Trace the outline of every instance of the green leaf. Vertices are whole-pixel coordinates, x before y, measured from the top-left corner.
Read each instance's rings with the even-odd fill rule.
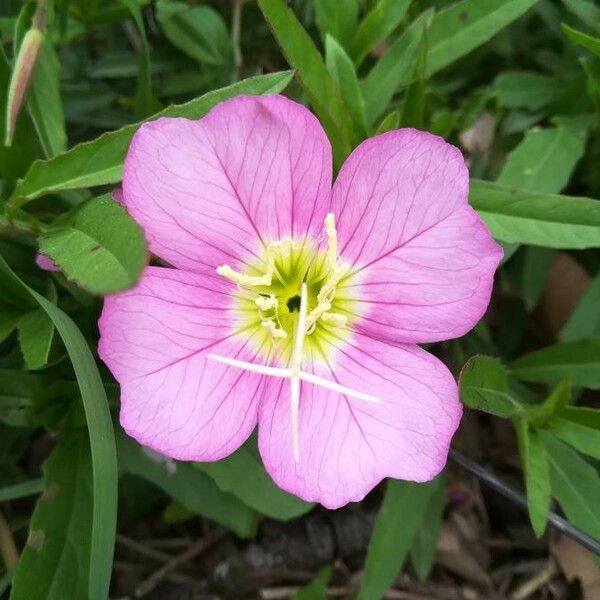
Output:
[[[592,2],[588,0],[562,0],[565,7],[569,10],[588,26],[596,30],[600,30],[600,8]]]
[[[582,46],[594,53],[595,55],[600,57],[600,38],[594,37],[583,32],[577,30],[562,22],[561,26],[564,32],[570,40],[577,44]]]
[[[600,410],[584,407],[579,407],[569,406],[563,409],[560,416],[573,422],[587,426],[600,431]]]
[[[335,162],[339,165],[350,151],[352,128],[338,87],[330,75],[320,54],[311,38],[301,25],[291,9],[281,0],[258,0],[259,5],[280,47],[290,66],[297,70],[298,77],[332,144]]]
[[[350,52],[352,58],[357,66],[361,64],[371,50],[391,34],[402,21],[404,19],[412,0],[378,0],[371,10],[361,22],[352,41]]]
[[[45,230],[40,239],[40,251],[54,261],[63,271],[65,275],[90,292],[98,294],[108,294],[133,286],[139,277],[147,261],[147,253],[143,233],[139,225],[130,217],[122,206],[111,198],[109,193],[87,202],[77,210],[71,223]]]
[[[176,462],[144,448],[123,433],[118,433],[117,440],[120,467],[130,473],[151,482],[187,509],[208,518],[229,528],[242,538],[255,536],[258,518],[255,512],[246,506],[231,494],[221,491],[211,479],[189,464],[181,462]]]
[[[536,307],[543,293],[547,277],[554,261],[555,256],[555,252],[550,249],[534,246],[530,246],[523,249],[522,254],[522,263],[520,271],[519,285],[524,304],[528,312],[532,312]]]
[[[137,118],[143,118],[149,116],[156,108],[156,102],[153,96],[152,89],[150,51],[139,0],[121,0],[122,4],[128,9],[139,33],[141,41],[141,46],[139,60],[138,75],[135,102],[135,113]]]
[[[507,108],[520,108],[534,111],[549,105],[559,97],[562,91],[560,78],[531,72],[520,71],[505,71],[495,78],[494,85],[500,106]]]
[[[63,600],[67,598],[87,598],[91,551],[91,534],[93,516],[92,469],[88,439],[85,430],[64,431],[56,447],[44,464],[44,492],[38,501],[31,518],[28,539],[14,573],[11,600]]]
[[[570,379],[573,386],[587,387],[593,389],[600,389],[600,338],[570,343],[559,343],[525,355],[512,362],[509,366],[511,374],[520,379],[527,381],[552,385],[556,384],[562,379]]]
[[[567,517],[572,523],[596,538],[600,538],[600,514],[597,509],[600,504],[600,478],[597,470],[578,454],[552,435],[545,432],[539,432],[548,452],[550,464],[552,494],[556,498]]]
[[[44,483],[42,479],[34,479],[7,486],[0,487],[0,502],[4,502],[32,496],[40,494],[44,488]]]
[[[277,487],[266,472],[259,458],[247,446],[243,446],[233,454],[217,462],[205,463],[195,463],[196,467],[211,477],[222,491],[233,494],[248,506],[269,517],[281,520],[289,520],[304,514],[313,508],[313,504],[307,503]]]
[[[15,427],[37,425],[36,412],[36,404],[42,395],[43,383],[39,375],[20,370],[0,369],[0,421]]]
[[[328,564],[320,569],[315,578],[312,582],[301,588],[293,595],[293,600],[327,600],[327,585],[331,576],[331,567]]]
[[[397,109],[388,114],[386,117],[384,117],[377,127],[375,135],[379,135],[388,131],[390,131],[399,128],[400,115],[400,111]]]
[[[49,354],[54,334],[54,324],[48,316],[43,310],[37,309],[24,315],[20,320],[18,325],[19,337],[19,342],[24,359],[28,369],[37,369],[41,368],[47,364]]]
[[[431,8],[420,15],[387,50],[370,71],[362,83],[362,87],[367,111],[367,116],[370,123],[377,121],[389,105],[395,93],[409,83],[421,45],[424,28],[430,21],[433,13]]]
[[[401,127],[413,127],[419,129],[424,129],[425,103],[426,74],[428,47],[427,32],[425,24],[423,32],[411,82],[405,94],[400,120]]]
[[[410,553],[412,565],[418,577],[421,581],[425,581],[429,576],[434,565],[436,556],[437,544],[446,501],[445,490],[445,478],[443,474],[435,480],[435,487],[428,501],[426,511],[422,523],[415,536]]]
[[[325,41],[328,34],[340,42],[343,46],[347,48],[355,33],[357,25],[357,20],[359,4],[359,0],[345,0],[342,8],[338,0],[314,0],[316,23],[322,38]]]
[[[568,380],[563,380],[554,388],[550,394],[542,403],[529,405],[525,408],[525,419],[529,422],[541,427],[546,426],[548,421],[565,410],[569,403],[571,398],[571,387]]]
[[[558,193],[566,186],[576,165],[584,153],[589,129],[593,120],[585,116],[556,118],[556,127],[541,129],[533,129],[527,132],[523,141],[508,155],[506,163],[496,182],[500,185],[508,187],[513,186],[520,189],[543,193]]]
[[[376,519],[373,533],[367,552],[364,575],[358,595],[358,600],[380,600],[393,583],[401,568],[410,549],[416,534],[422,524],[430,499],[435,492],[438,484],[437,479],[424,484],[393,480],[388,480],[386,492],[379,512]]]
[[[65,117],[60,92],[60,64],[50,40],[46,37],[41,46],[28,95],[27,107],[46,157],[50,158],[64,151],[66,147],[67,139]]]
[[[13,195],[13,202],[17,207],[28,201],[49,193],[115,183],[121,180],[123,163],[128,146],[140,123],[136,123],[102,135],[91,142],[85,142],[50,160],[35,162],[17,187]],[[251,94],[258,95],[281,92],[291,80],[293,74],[288,71],[254,77],[239,82],[231,86],[210,92],[185,104],[170,106],[155,114],[152,119],[165,116],[198,119],[205,115],[210,109],[220,102],[241,94]]]
[[[23,314],[22,311],[13,308],[2,304],[0,304],[0,343],[8,337],[16,327]]]
[[[233,65],[233,51],[225,22],[217,11],[209,6],[191,6],[183,2],[171,0],[159,0],[156,5],[156,16],[166,36],[171,42],[175,46],[192,58],[203,64],[222,67]]]
[[[466,406],[473,409],[487,412],[505,418],[513,417],[523,412],[523,406],[513,396],[510,390],[507,373],[499,359],[478,355],[469,359],[461,371],[459,379],[459,390],[461,399]]]
[[[578,341],[591,336],[600,336],[600,312],[597,308],[600,304],[600,272],[592,281],[565,323],[562,327],[558,335],[559,340],[563,342],[571,342]]]
[[[89,587],[88,600],[103,600],[107,598],[111,574],[116,526],[117,498],[117,467],[113,428],[104,387],[92,355],[85,339],[73,321],[55,305],[22,282],[10,268],[2,256],[0,256],[0,289],[8,282],[14,286],[19,286],[35,300],[53,321],[64,343],[72,363],[80,390],[88,426],[92,457],[93,483],[93,525],[91,533],[91,545]]]
[[[328,34],[326,35],[326,64],[329,72],[339,86],[340,92],[349,114],[352,120],[356,131],[361,139],[367,137],[367,126],[365,112],[365,105],[361,90],[353,63],[337,40]]]
[[[529,516],[534,531],[537,537],[541,537],[546,527],[550,506],[551,491],[549,463],[547,453],[537,431],[529,427],[528,422],[519,419],[515,425],[517,432],[519,447],[525,480]]]
[[[430,29],[430,50],[428,62],[428,75],[430,76],[470,52],[490,39],[497,33],[522,15],[539,0],[462,0],[437,13],[432,21]]]
[[[600,204],[597,200],[548,194],[541,194],[499,186],[493,183],[472,179],[470,190],[470,203],[477,211],[489,228],[494,238],[503,242],[535,245],[552,248],[581,249],[600,246]]]
[[[559,438],[573,447],[580,452],[596,459],[600,460],[600,428],[593,427],[591,423],[582,423],[569,420],[566,413],[552,419],[548,424],[549,431]],[[596,420],[599,420],[600,411],[595,409]]]

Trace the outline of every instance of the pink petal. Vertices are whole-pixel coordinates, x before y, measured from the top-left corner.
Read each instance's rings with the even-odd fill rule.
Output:
[[[124,203],[123,196],[123,192],[121,187],[117,187],[112,190],[112,197],[114,201],[118,203],[123,205]]]
[[[316,363],[309,370],[359,391],[377,396],[383,401],[375,404],[341,395],[312,384],[302,383],[299,416],[299,462],[294,462],[291,439],[288,381],[275,381],[279,395],[271,392],[261,405],[259,416],[259,448],[268,472],[280,487],[308,501],[318,502],[329,508],[337,508],[351,501],[360,501],[384,476],[421,482],[432,479],[444,467],[451,438],[457,428],[462,410],[455,381],[446,367],[435,357],[416,346],[388,344],[359,334],[354,336],[349,345],[340,345],[339,349],[326,348],[332,369]]]
[[[366,318],[357,328],[372,336],[404,342],[432,342],[460,336],[470,330],[482,316],[488,305],[493,284],[493,275],[502,255],[501,247],[495,243],[485,225],[468,204],[468,172],[460,151],[437,136],[411,129],[401,129],[372,138],[359,145],[342,167],[332,193],[332,210],[336,214],[341,256],[355,266],[357,277],[347,280],[348,295],[361,297],[358,312]]]
[[[239,267],[238,258],[247,259],[259,251],[262,243],[278,240],[287,235],[302,237],[308,232],[315,234],[320,231],[329,205],[331,181],[331,152],[330,145],[318,121],[306,108],[282,96],[240,96],[219,104],[199,121],[165,117],[141,126],[133,139],[126,159],[123,182],[124,202],[129,212],[144,228],[152,252],[173,265],[191,271],[206,271],[224,263]]]
[[[60,267],[50,258],[44,254],[38,253],[35,258],[35,262],[37,266],[41,269],[46,271],[57,272],[61,271]]]
[[[173,458],[212,461],[226,456],[242,445],[257,423],[257,403],[262,394],[263,380],[259,375],[233,369],[206,359],[207,351],[256,363],[256,351],[248,337],[232,333],[236,325],[235,316],[230,312],[231,284],[217,276],[204,276],[171,269],[148,267],[136,289],[106,298],[99,326],[100,331],[99,354],[121,386],[121,423],[126,431],[144,445]]]

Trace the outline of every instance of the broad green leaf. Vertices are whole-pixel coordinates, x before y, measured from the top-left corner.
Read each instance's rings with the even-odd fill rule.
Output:
[[[412,0],[378,0],[368,14],[362,19],[351,44],[350,55],[358,67],[363,61],[371,50],[391,34],[402,21],[404,19]]]
[[[232,65],[233,57],[233,52],[226,25],[218,12],[210,6],[203,5],[193,6],[180,1],[172,0],[158,0],[156,7],[156,16],[166,36],[172,44],[202,64],[224,67]]]
[[[427,33],[425,24],[424,29],[421,39],[418,53],[411,82],[405,93],[400,120],[401,127],[413,127],[419,129],[424,129],[425,103],[426,97],[425,93],[428,46]]]
[[[0,421],[14,427],[29,426],[34,426],[39,424],[36,414],[36,405],[42,394],[44,384],[40,375],[21,370],[5,369],[0,369]]]
[[[577,341],[594,336],[600,336],[600,310],[597,309],[600,305],[600,273],[596,275],[579,301],[577,305],[559,332],[558,337],[562,342],[572,342]]]
[[[360,139],[367,137],[367,128],[364,99],[359,84],[354,65],[341,45],[331,35],[327,34],[325,42],[326,50],[326,63],[328,71],[337,83],[341,93],[342,99],[346,106],[354,125]]]
[[[41,46],[28,95],[27,106],[37,133],[41,145],[47,158],[51,158],[65,150],[67,141],[65,118],[60,91],[60,64],[50,40],[46,37]]]
[[[600,8],[593,2],[589,0],[561,0],[567,9],[568,9],[589,27],[596,30],[600,30]]]
[[[497,240],[509,243],[529,244],[553,248],[580,249],[600,246],[600,202],[590,199],[548,194],[541,194],[499,186],[493,183],[472,179],[470,190],[470,203],[477,211]]]
[[[24,359],[28,369],[39,369],[46,365],[48,358],[54,334],[54,324],[45,312],[41,309],[37,309],[24,315],[20,320],[18,325],[19,337],[19,342]]]
[[[67,278],[71,279],[90,292],[98,294],[108,294],[128,288],[135,284],[148,260],[143,233],[139,225],[130,217],[122,206],[106,194],[90,201],[81,206],[70,223],[45,230],[40,239],[40,251],[54,261],[63,271]]]
[[[430,47],[428,62],[428,75],[430,76],[470,52],[490,39],[497,33],[522,15],[539,0],[461,0],[436,14],[431,24],[429,41]]]
[[[340,42],[347,49],[354,35],[357,25],[357,20],[359,4],[359,0],[345,0],[341,7],[339,0],[314,0],[316,23],[322,38],[325,41],[328,34]]]
[[[358,595],[358,600],[380,600],[393,583],[405,560],[426,513],[428,504],[437,487],[437,480],[422,484],[389,479],[384,498],[375,522],[374,530],[367,552],[364,575]]]
[[[296,591],[291,600],[327,600],[327,585],[331,576],[331,567],[327,565],[319,570],[313,581]]]
[[[429,576],[434,565],[436,556],[437,544],[445,506],[446,502],[445,485],[445,478],[442,473],[435,481],[435,487],[427,503],[427,508],[422,523],[415,536],[410,553],[412,565],[418,577],[421,581],[425,581]]]
[[[338,87],[329,73],[321,56],[310,36],[304,29],[291,9],[281,0],[258,0],[259,5],[280,47],[290,66],[296,70],[299,79],[332,144],[335,161],[339,165],[350,151],[352,128]]]
[[[561,415],[552,419],[548,424],[548,429],[556,436],[573,447],[580,452],[596,459],[600,460],[600,428],[594,428],[591,424],[584,424],[569,420],[565,415]],[[600,411],[594,411],[600,415]]]
[[[233,495],[220,490],[212,479],[188,463],[176,462],[144,448],[123,433],[118,433],[117,442],[120,467],[128,472],[151,482],[187,509],[206,517],[229,528],[241,537],[251,537],[255,535],[258,519],[256,513],[241,502]]]
[[[420,15],[387,50],[370,71],[362,83],[362,87],[369,122],[373,123],[377,121],[389,105],[395,93],[409,83],[421,45],[424,29],[430,21],[433,13],[431,8]]]
[[[520,189],[542,193],[558,193],[566,186],[577,163],[583,155],[589,128],[592,124],[591,118],[578,116],[556,119],[556,126],[544,129],[533,129],[526,133],[524,140],[508,155],[505,166],[496,181],[497,184],[508,187],[513,186]]]
[[[600,38],[595,37],[575,29],[563,23],[561,26],[568,38],[575,43],[584,47],[596,55],[600,57]]]
[[[505,418],[513,417],[523,412],[523,406],[513,396],[510,390],[507,373],[501,362],[497,359],[490,357],[478,355],[471,358],[462,369],[459,379],[459,388],[460,396],[464,404],[470,408],[487,412]]]
[[[600,478],[597,470],[585,460],[576,452],[560,441],[554,436],[545,432],[539,432],[548,452],[550,464],[552,494],[556,498],[567,517],[572,523],[596,538],[600,538],[600,513],[597,508],[600,504]]]
[[[7,486],[0,487],[0,502],[4,502],[40,494],[44,488],[44,483],[43,479],[33,479],[27,481]]]
[[[541,537],[546,527],[550,505],[551,491],[549,463],[546,449],[541,440],[537,431],[529,427],[526,421],[518,420],[516,424],[517,436],[525,480],[529,516],[534,531],[537,537]]]
[[[61,310],[51,302],[23,283],[14,273],[0,254],[0,289],[8,282],[14,286],[19,286],[37,302],[53,321],[70,357],[79,387],[88,426],[92,458],[93,482],[93,524],[91,534],[91,545],[89,587],[88,600],[106,600],[111,576],[116,526],[117,498],[117,467],[113,428],[105,391],[92,354],[83,335],[72,320]]]
[[[89,443],[85,430],[63,431],[58,444],[44,464],[44,491],[37,503],[31,518],[28,539],[13,576],[11,600],[64,600],[68,598],[88,598],[88,582],[90,574],[91,536],[93,514],[92,471]]]
[[[0,305],[0,342],[4,341],[12,332],[16,327],[18,322],[23,314],[20,310],[1,304]]]
[[[522,380],[553,385],[564,379],[569,379],[573,386],[587,387],[593,389],[600,389],[600,338],[570,343],[559,343],[525,355],[512,362],[509,366],[511,374]]]
[[[552,76],[523,71],[506,71],[497,76],[494,82],[494,87],[500,106],[507,108],[537,110],[549,105],[559,97],[562,92],[560,79]]]
[[[247,446],[243,446],[233,454],[219,461],[210,463],[195,463],[196,467],[211,477],[222,491],[233,494],[248,506],[261,513],[272,518],[283,520],[293,519],[307,512],[313,508],[312,504],[307,503],[277,487],[266,472],[259,458]]]
[[[140,5],[138,0],[121,0],[122,4],[128,9],[139,33],[141,41],[135,101],[135,113],[137,118],[144,118],[150,115],[156,108],[156,102],[152,93],[151,67],[150,58],[150,49],[147,37]]]
[[[49,193],[115,183],[121,180],[123,163],[128,146],[140,123],[104,134],[92,141],[80,144],[48,161],[35,161],[13,194],[14,205],[20,205],[25,202]],[[288,71],[254,77],[239,82],[231,86],[210,92],[185,104],[170,106],[152,116],[152,119],[163,117],[181,117],[193,119],[199,119],[218,103],[241,94],[249,94],[260,95],[281,92],[291,80],[293,74]]]

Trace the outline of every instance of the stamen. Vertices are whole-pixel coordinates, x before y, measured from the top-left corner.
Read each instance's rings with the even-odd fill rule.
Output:
[[[299,462],[298,420],[300,392],[300,376],[302,363],[303,349],[306,332],[307,306],[307,287],[304,281],[301,287],[300,306],[298,320],[295,333],[294,344],[291,360],[290,403],[293,454],[295,462]]]
[[[308,382],[337,392],[344,395],[352,397],[372,403],[382,403],[381,399],[375,396],[361,392],[313,374],[302,371],[299,375],[300,379]]]
[[[277,299],[274,294],[269,294],[268,298],[263,296],[258,296],[254,301],[258,308],[262,311],[266,311],[277,308],[278,303]]]
[[[330,323],[338,327],[345,327],[347,324],[347,316],[339,313],[331,312],[325,312],[321,317],[324,322]]]
[[[263,327],[266,329],[271,337],[275,339],[283,339],[287,338],[287,332],[276,324],[272,319],[265,319],[261,321],[262,328]]]
[[[206,355],[207,359],[244,370],[278,378],[286,378],[290,377],[292,373],[291,369],[272,367],[239,360],[210,353]]]

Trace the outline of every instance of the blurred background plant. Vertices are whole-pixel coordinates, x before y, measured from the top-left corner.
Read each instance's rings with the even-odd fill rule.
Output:
[[[592,0],[248,0],[185,1],[181,0],[3,0],[0,6],[0,264],[0,548],[3,560],[0,594],[15,600],[102,598],[110,597],[195,598],[376,598],[599,598],[600,576],[596,561],[584,547],[546,527],[550,510],[563,515],[597,551],[600,534],[600,403],[600,190],[600,7]],[[110,194],[119,183],[126,148],[140,121],[162,114],[198,119],[219,101],[238,94],[285,93],[311,106],[333,142],[336,167],[365,137],[397,127],[413,126],[441,135],[464,150],[473,176],[470,201],[506,250],[487,317],[464,338],[431,347],[456,373],[467,412],[453,446],[483,468],[483,483],[495,473],[515,489],[525,489],[528,514],[452,464],[434,481],[424,486],[389,480],[361,503],[333,513],[307,504],[275,488],[263,469],[253,439],[228,459],[212,464],[173,463],[142,448],[117,426],[118,388],[95,357],[100,296],[134,285],[145,263],[147,250],[140,230]],[[53,260],[59,270],[41,270],[34,260],[39,249]]]

